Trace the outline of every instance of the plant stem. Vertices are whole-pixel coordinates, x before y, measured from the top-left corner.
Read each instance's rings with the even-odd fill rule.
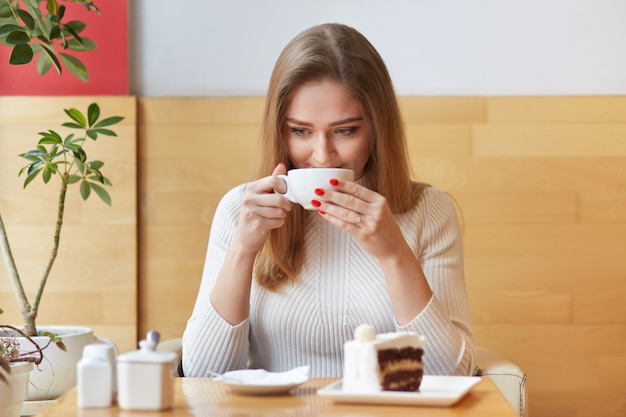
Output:
[[[33,305],[28,315],[24,317],[25,321],[25,332],[29,334],[30,328],[32,325],[32,329],[37,335],[35,324],[35,320],[37,316],[39,305],[51,270],[57,256],[64,213],[64,205],[66,197],[68,175],[66,172],[61,182],[61,187],[59,195],[57,219],[53,241],[53,246],[48,263],[41,279],[39,287],[34,300]]]
[[[22,284],[16,264],[12,254],[4,224],[0,214],[0,245],[7,268],[8,273],[16,296],[19,307],[22,312],[31,312],[31,307]]]
[[[39,365],[43,359],[43,350],[47,348],[50,345],[51,341],[48,342],[47,345],[41,348],[36,341],[31,338],[31,335],[26,334],[25,332],[15,327],[8,325],[1,325],[0,328],[4,328],[9,329],[16,333],[17,335],[25,338],[34,346],[34,350],[27,352],[23,352],[22,355],[28,355],[37,354],[39,358],[25,357],[15,358],[11,359],[11,362],[33,362],[37,365]]]

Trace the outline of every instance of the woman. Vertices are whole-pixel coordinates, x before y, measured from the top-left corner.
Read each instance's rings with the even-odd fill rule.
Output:
[[[279,371],[310,364],[312,377],[341,377],[344,343],[352,338],[355,327],[365,323],[373,325],[379,333],[401,330],[414,331],[426,337],[424,361],[426,374],[472,374],[475,362],[474,340],[463,272],[462,243],[455,208],[448,195],[424,184],[412,183],[403,126],[393,86],[384,62],[371,44],[357,31],[341,24],[326,24],[307,29],[291,41],[278,58],[270,80],[260,146],[259,180],[238,186],[224,196],[215,213],[198,298],[183,337],[183,369],[186,376],[206,376],[209,370],[220,372],[248,367]],[[355,182],[332,180],[327,188],[314,190],[321,198],[313,202],[318,211],[306,211],[273,191],[286,192],[286,185],[278,176],[289,169],[307,167],[342,167],[354,170]]]

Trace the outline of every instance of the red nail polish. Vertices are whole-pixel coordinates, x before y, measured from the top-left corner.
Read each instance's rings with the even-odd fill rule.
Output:
[[[311,200],[311,204],[315,207],[319,207],[321,206],[321,202],[317,200]]]
[[[322,215],[326,214],[326,212],[321,210],[318,210],[318,213]]]
[[[324,189],[318,188],[317,187],[314,191],[316,195],[321,196],[323,196],[325,193]]]
[[[340,183],[339,182],[337,179],[333,178],[334,179],[330,179],[330,181],[329,181],[332,186],[336,186]]]

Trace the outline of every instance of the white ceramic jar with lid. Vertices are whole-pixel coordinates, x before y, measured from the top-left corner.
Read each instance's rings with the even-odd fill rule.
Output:
[[[158,333],[150,331],[146,340],[138,342],[141,349],[118,356],[117,360],[118,396],[118,404],[120,408],[130,410],[160,410],[172,408],[174,395],[173,382],[175,377],[174,362],[177,354],[169,352],[159,352],[155,351],[158,341]]]

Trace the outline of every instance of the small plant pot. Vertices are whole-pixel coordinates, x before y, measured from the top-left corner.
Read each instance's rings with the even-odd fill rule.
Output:
[[[44,357],[43,361],[33,369],[30,375],[30,383],[28,389],[28,401],[34,401],[48,400],[57,398],[76,385],[76,372],[77,364],[82,356],[84,346],[93,343],[106,343],[115,346],[112,342],[106,339],[95,337],[92,329],[84,327],[68,326],[38,326],[39,331],[46,331],[51,332],[62,338],[67,349],[66,353],[53,344],[43,351]],[[18,338],[20,345],[20,350],[25,351],[34,349],[32,345],[26,338]],[[37,336],[32,338],[42,347],[50,340],[44,336]]]
[[[27,397],[28,390],[29,374],[33,368],[33,364],[28,362],[11,364],[11,374],[8,378],[8,385],[0,381],[0,416],[5,417],[20,417],[23,404]]]

